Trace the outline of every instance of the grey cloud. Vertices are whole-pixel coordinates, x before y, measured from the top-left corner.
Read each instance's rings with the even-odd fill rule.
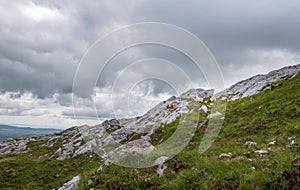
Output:
[[[93,42],[112,29],[127,24],[136,22],[153,21],[171,23],[188,29],[205,42],[212,51],[226,73],[227,71],[228,60],[237,66],[245,64],[242,58],[234,58],[242,51],[249,49],[281,49],[293,52],[298,52],[300,42],[298,36],[300,29],[299,11],[300,1],[292,0],[288,2],[270,0],[257,2],[241,1],[222,1],[218,0],[212,1],[170,1],[139,1],[119,2],[106,0],[101,2],[89,0],[84,2],[80,1],[42,1],[38,0],[32,1],[27,0],[22,2],[16,1],[1,3],[2,8],[0,21],[2,29],[0,33],[1,42],[0,46],[1,68],[0,73],[1,79],[0,88],[1,92],[10,91],[32,91],[41,98],[56,92],[63,93],[70,93],[72,88],[72,82],[78,64],[82,55]],[[62,18],[37,22],[27,17],[22,13],[21,8],[28,5],[44,7],[59,13]],[[167,59],[177,58],[183,62],[188,62],[188,60],[169,52],[163,51],[158,47],[156,51],[150,48],[145,48],[140,51],[147,56],[161,56]],[[110,78],[119,70],[124,57],[120,57],[107,71],[105,77]],[[191,74],[194,70],[190,68],[189,73],[197,80],[197,73]],[[247,55],[243,54],[247,59],[252,59]]]
[[[137,11],[149,20],[160,21],[175,24],[188,29],[206,42],[212,48],[222,48],[222,50],[229,48],[249,47],[288,48],[299,50],[299,38],[294,38],[298,35],[300,28],[299,12],[300,2],[296,0],[292,0],[288,2],[275,0],[258,1],[247,1],[243,0],[239,1],[232,0],[226,1],[219,0],[207,1],[190,1],[187,3],[184,1],[173,1],[169,0],[163,2],[155,1],[146,1],[147,3]]]
[[[285,1],[277,0],[253,1],[239,0],[222,0],[198,1],[168,0],[164,1],[156,0],[134,0],[122,1],[104,0],[100,2],[91,0],[84,1],[76,0],[25,0],[23,1],[0,1],[0,93],[18,92],[10,95],[10,99],[18,101],[24,93],[30,92],[34,94],[33,102],[44,99],[38,106],[55,103],[67,108],[72,107],[72,85],[76,70],[81,58],[89,47],[99,38],[117,28],[138,22],[164,22],[180,26],[190,31],[205,42],[215,56],[222,70],[226,85],[256,74],[266,72],[287,65],[300,63],[300,34],[300,1],[296,0]],[[118,72],[137,60],[148,58],[161,58],[173,62],[186,72],[193,82],[203,87],[206,83],[203,73],[194,66],[191,60],[174,50],[169,48],[150,45],[144,45],[131,48],[119,54],[106,66],[102,75],[97,84],[100,89],[109,89],[118,76]],[[151,94],[145,94],[153,99],[161,98],[161,94],[175,94],[172,90],[160,82],[154,82],[154,84],[146,83],[137,91],[147,91],[151,88]],[[1,114],[15,115],[26,114],[34,114],[30,106],[24,107],[13,104],[16,108],[9,112],[4,100]],[[96,105],[99,112],[98,116],[108,117],[112,116],[111,107],[103,100]],[[82,117],[95,115],[90,109],[92,105],[90,100],[81,102],[86,111],[79,112]],[[143,100],[137,97],[136,102],[140,109],[135,114],[145,111]],[[62,115],[70,117],[72,115],[70,110],[63,110]],[[47,11],[54,14],[42,19],[43,11]],[[35,9],[24,14],[24,7]],[[35,114],[43,114],[43,111]]]
[[[108,6],[94,2],[71,1],[67,2],[42,1],[33,3],[30,1],[9,1],[11,2],[1,3],[1,13],[0,22],[2,30],[0,30],[0,55],[1,67],[0,74],[1,78],[0,89],[1,92],[10,91],[32,91],[41,98],[51,95],[57,92],[62,93],[67,93],[71,92],[73,78],[78,64],[83,54],[87,49],[95,40],[106,32],[112,25],[117,24],[119,19],[108,15],[115,14],[117,10],[115,4],[108,1],[102,2]],[[50,20],[35,21],[23,14],[22,11],[26,6],[33,7],[43,7],[60,13],[62,18]],[[31,14],[35,15],[37,10],[32,10]],[[122,18],[122,14],[117,16]]]

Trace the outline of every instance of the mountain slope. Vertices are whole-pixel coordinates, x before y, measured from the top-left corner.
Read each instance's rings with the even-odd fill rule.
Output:
[[[207,116],[211,113],[200,112],[196,109],[190,110],[193,105],[199,108],[206,103],[197,103],[186,97],[186,93],[179,97],[171,98],[176,104],[176,109],[169,110],[161,103],[141,117],[129,119],[107,121],[97,126],[84,126],[71,128],[59,134],[23,140],[11,140],[0,143],[0,152],[7,155],[0,156],[0,188],[15,189],[44,189],[57,188],[75,176],[80,176],[78,187],[82,189],[96,188],[101,189],[147,189],[192,189],[207,188],[211,189],[226,188],[258,189],[299,188],[299,183],[298,179],[300,162],[299,154],[300,114],[300,75],[294,73],[293,77],[284,77],[289,75],[284,75],[271,84],[272,88],[261,88],[258,94],[228,102],[225,120],[221,131],[216,141],[204,154],[200,154],[198,149],[207,125]],[[140,150],[165,141],[176,130],[179,119],[188,112],[195,115],[200,121],[192,118],[190,122],[198,122],[198,126],[195,134],[185,149],[173,158],[165,162],[160,168],[154,167],[143,169],[128,169],[109,163],[109,157],[99,156],[92,152],[95,142],[88,134],[97,134],[102,136],[104,127],[109,134],[103,137],[102,145],[107,145],[115,141],[123,143],[129,142],[137,146],[144,145]],[[210,91],[198,90],[192,92],[198,93],[201,97],[210,95]],[[149,142],[151,145],[140,142]],[[210,109],[210,104],[205,105]],[[70,184],[63,189],[68,189]],[[224,119],[220,115],[219,119]]]
[[[34,128],[26,127],[28,128],[22,127],[18,127],[6,125],[1,125],[0,123],[0,141],[9,138],[23,138],[35,136],[40,136],[48,134],[57,133],[55,132],[60,132],[63,131],[58,129],[40,128]]]

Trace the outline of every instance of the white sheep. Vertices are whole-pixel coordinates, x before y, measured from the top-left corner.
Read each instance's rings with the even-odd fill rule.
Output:
[[[196,97],[194,97],[194,100],[197,102],[203,102],[204,100],[204,98]]]
[[[225,96],[221,98],[221,100],[223,103],[227,101],[227,96],[226,98]]]
[[[174,102],[170,101],[164,101],[165,106],[168,108],[174,108]]]
[[[210,99],[211,102],[215,102],[216,100],[216,99],[213,95]]]

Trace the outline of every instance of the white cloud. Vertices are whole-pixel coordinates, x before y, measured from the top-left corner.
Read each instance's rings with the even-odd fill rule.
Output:
[[[96,88],[94,94],[91,99],[87,99],[78,97],[74,97],[74,104],[71,103],[72,94],[66,94],[62,95],[58,94],[54,94],[53,96],[42,99],[38,98],[30,92],[21,93],[15,92],[7,92],[0,95],[0,117],[1,123],[37,127],[43,127],[66,128],[73,126],[88,124],[91,125],[95,125],[100,123],[105,119],[117,117],[131,117],[141,115],[160,102],[170,97],[170,94],[164,93],[155,94],[153,91],[154,86],[151,82],[147,83],[142,83],[132,90],[129,97],[118,101],[117,103],[125,104],[131,109],[130,113],[123,109],[119,110],[119,107],[113,107],[113,103],[111,97],[111,89],[107,88]],[[120,92],[120,94],[114,94],[115,96],[124,98],[127,94],[124,92]],[[67,102],[67,104],[61,104]]]
[[[49,97],[44,99],[40,99],[33,95],[32,93],[28,92],[22,94],[14,92],[7,92],[0,95],[0,117],[1,123],[25,125],[25,126],[30,125],[37,127],[44,127],[65,128],[76,125],[89,124],[97,124],[99,123],[96,118],[84,117],[80,117],[75,120],[73,116],[73,109],[71,104],[68,107],[60,105],[57,99],[60,95],[56,94],[52,97]],[[84,110],[89,110],[89,105],[84,106]],[[70,115],[65,115],[62,113],[69,111]]]
[[[45,21],[49,20],[53,20],[64,19],[64,16],[60,13],[58,9],[53,9],[34,4],[33,2],[29,2],[29,3],[20,7],[21,11],[26,16],[27,16],[37,22]]]

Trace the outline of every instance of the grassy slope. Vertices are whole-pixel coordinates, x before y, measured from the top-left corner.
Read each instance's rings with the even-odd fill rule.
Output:
[[[37,153],[35,149],[39,143],[31,145],[31,152],[25,154],[4,156],[0,157],[0,189],[48,189],[57,187],[74,176],[81,175],[80,189],[98,188],[121,189],[157,189],[216,189],[220,188],[227,189],[231,188],[258,189],[299,188],[299,171],[300,153],[299,149],[300,137],[300,75],[298,74],[294,79],[277,83],[272,91],[265,91],[257,95],[228,103],[224,125],[217,139],[210,149],[203,154],[198,154],[198,147],[206,126],[199,127],[189,145],[178,155],[166,163],[168,167],[162,177],[156,176],[156,168],[136,169],[128,169],[114,165],[106,166],[102,172],[96,172],[101,162],[94,155],[91,159],[86,155],[73,159],[68,159],[63,161],[51,160],[40,156],[49,151],[55,151],[58,147],[42,148]],[[178,120],[171,124],[159,129],[152,136],[153,144],[157,144],[166,139],[175,131]],[[272,146],[269,154],[264,157],[260,157],[253,151],[259,149],[267,149],[269,141],[276,140],[276,144]],[[233,155],[231,159],[219,159],[218,156],[224,152],[231,152]],[[248,140],[257,142],[257,147],[249,148],[243,144]],[[288,137],[296,136],[295,145],[291,146]],[[199,114],[200,122],[204,119],[204,114]],[[87,184],[88,179],[92,179],[94,184]]]
[[[94,171],[96,167],[98,167],[101,162],[98,156],[93,155],[91,158],[87,155],[82,155],[75,158],[68,158],[64,160],[60,161],[47,158],[51,155],[62,145],[61,142],[57,142],[53,147],[49,147],[41,146],[45,142],[41,140],[36,141],[32,141],[27,144],[28,152],[23,154],[13,154],[4,156],[0,156],[0,189],[52,189],[57,188],[67,181],[78,175],[84,176],[92,171]]]

